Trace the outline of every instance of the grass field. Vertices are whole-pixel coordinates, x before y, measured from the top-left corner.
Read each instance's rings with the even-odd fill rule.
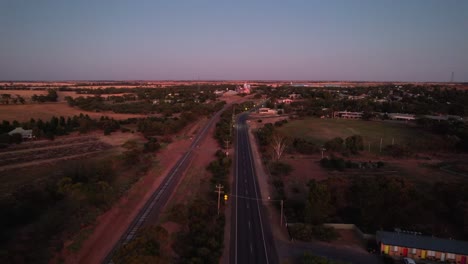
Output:
[[[322,144],[331,139],[337,137],[345,138],[356,134],[362,135],[364,142],[366,150],[370,142],[372,151],[376,151],[381,139],[384,146],[391,144],[393,140],[395,144],[408,145],[423,144],[438,139],[436,135],[423,131],[408,124],[403,123],[355,120],[307,118],[303,120],[293,120],[279,128],[280,133],[288,136],[308,139],[317,144]]]

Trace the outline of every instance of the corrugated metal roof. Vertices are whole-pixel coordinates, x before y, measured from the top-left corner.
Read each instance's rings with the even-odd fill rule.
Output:
[[[412,248],[422,249],[457,254],[468,255],[468,241],[453,240],[434,237],[415,235],[402,233],[381,231],[377,231],[376,240],[384,244]]]

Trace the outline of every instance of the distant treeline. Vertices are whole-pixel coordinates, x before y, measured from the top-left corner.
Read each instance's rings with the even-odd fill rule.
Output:
[[[168,99],[167,103],[154,103],[150,100],[135,101],[136,98],[128,95],[122,96],[112,96],[108,98],[108,101],[104,98],[100,96],[72,98],[73,97],[65,97],[70,106],[79,108],[86,111],[112,111],[116,113],[143,114],[161,113],[168,116],[178,113],[190,111],[191,112],[201,114],[206,114],[212,112],[216,109],[216,103],[207,104],[202,102],[207,101],[207,98],[198,98],[199,102],[195,102],[192,95],[188,96],[184,99],[172,100],[174,99]]]
[[[64,116],[57,117],[53,116],[49,121],[44,121],[41,119],[36,120],[32,118],[27,122],[20,122],[16,121],[11,122],[4,120],[0,125],[0,145],[15,143],[19,143],[22,141],[21,137],[13,135],[8,135],[9,132],[18,127],[32,130],[34,138],[42,138],[53,139],[57,136],[66,135],[74,131],[78,131],[81,133],[86,133],[92,130],[99,129],[103,130],[104,134],[108,134],[120,128],[120,123],[112,118],[104,116],[97,120],[91,118],[87,115],[80,114],[72,117],[62,117]]]

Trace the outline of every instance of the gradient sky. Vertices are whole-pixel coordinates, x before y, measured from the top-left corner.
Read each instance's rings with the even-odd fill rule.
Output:
[[[180,0],[157,1],[83,0],[32,1],[28,0],[0,0],[0,80],[149,80],[186,79],[299,80],[434,81],[450,81],[451,72],[455,72],[455,81],[468,81],[468,0],[370,0],[314,1],[270,0],[266,1]]]

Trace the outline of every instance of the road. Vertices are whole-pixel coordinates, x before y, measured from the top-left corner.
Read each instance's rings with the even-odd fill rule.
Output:
[[[275,264],[279,263],[273,238],[269,222],[265,215],[265,209],[261,201],[261,195],[256,176],[254,166],[246,121],[248,114],[244,113],[239,116],[236,126],[235,163],[235,173],[232,210],[230,261],[231,264],[246,264],[251,263],[260,264],[264,263],[269,264]]]
[[[117,249],[121,246],[131,241],[135,236],[138,230],[146,223],[147,219],[156,219],[167,202],[169,198],[190,162],[195,148],[197,148],[199,144],[206,136],[209,129],[219,117],[224,110],[228,108],[226,104],[225,107],[212,116],[205,126],[198,133],[186,153],[180,158],[161,183],[157,189],[148,200],[117,243],[109,253],[104,260],[103,263],[108,264],[112,264],[112,257]]]

